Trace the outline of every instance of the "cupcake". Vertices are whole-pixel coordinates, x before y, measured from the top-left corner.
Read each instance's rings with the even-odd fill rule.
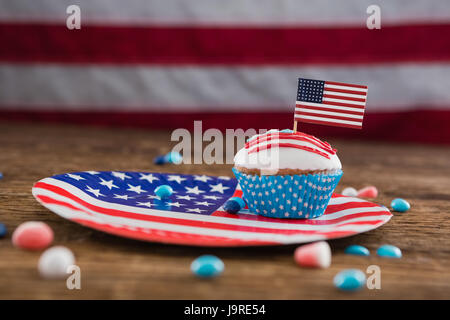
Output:
[[[249,139],[242,149],[238,151],[234,159],[234,165],[233,172],[238,180],[249,208],[253,213],[268,217],[281,218],[313,218],[323,215],[334,190],[343,173],[341,163],[334,149],[328,144],[311,135],[286,129],[287,130],[270,130],[263,134],[256,135]]]

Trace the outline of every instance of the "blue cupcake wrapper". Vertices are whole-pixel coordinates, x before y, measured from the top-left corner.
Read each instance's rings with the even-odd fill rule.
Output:
[[[240,172],[233,167],[233,171],[239,183],[250,211],[259,215],[275,218],[295,218],[299,219],[310,218],[315,218],[323,215],[334,190],[343,174],[342,170],[327,174],[323,173],[318,174],[298,175],[251,175]]]

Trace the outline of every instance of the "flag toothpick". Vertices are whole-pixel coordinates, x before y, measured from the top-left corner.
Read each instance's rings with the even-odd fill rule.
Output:
[[[298,78],[298,85],[297,98],[294,116],[294,132],[297,132],[297,121],[300,122],[361,129],[363,121],[368,89],[367,86],[328,81],[317,80]]]

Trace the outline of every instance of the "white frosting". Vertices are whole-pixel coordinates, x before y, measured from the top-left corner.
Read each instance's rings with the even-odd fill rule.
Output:
[[[235,166],[251,169],[259,169],[266,172],[266,174],[275,173],[279,169],[315,170],[321,170],[334,171],[342,168],[341,162],[336,154],[328,154],[330,158],[325,157],[319,154],[309,151],[301,149],[289,147],[278,147],[251,153],[248,152],[253,148],[246,149],[245,147],[238,151],[234,158]],[[291,143],[316,149],[322,150],[310,142],[299,141],[288,139],[283,139],[282,143]],[[259,147],[267,145],[267,142],[260,142]],[[277,130],[271,130],[265,134],[277,132]],[[281,132],[289,132],[287,129]],[[248,140],[252,141],[255,137]],[[265,135],[259,135],[260,138]]]

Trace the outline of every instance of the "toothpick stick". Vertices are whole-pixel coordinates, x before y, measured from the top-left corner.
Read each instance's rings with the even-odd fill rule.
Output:
[[[297,132],[297,122],[298,121],[294,120],[294,125],[293,129],[294,133]]]

